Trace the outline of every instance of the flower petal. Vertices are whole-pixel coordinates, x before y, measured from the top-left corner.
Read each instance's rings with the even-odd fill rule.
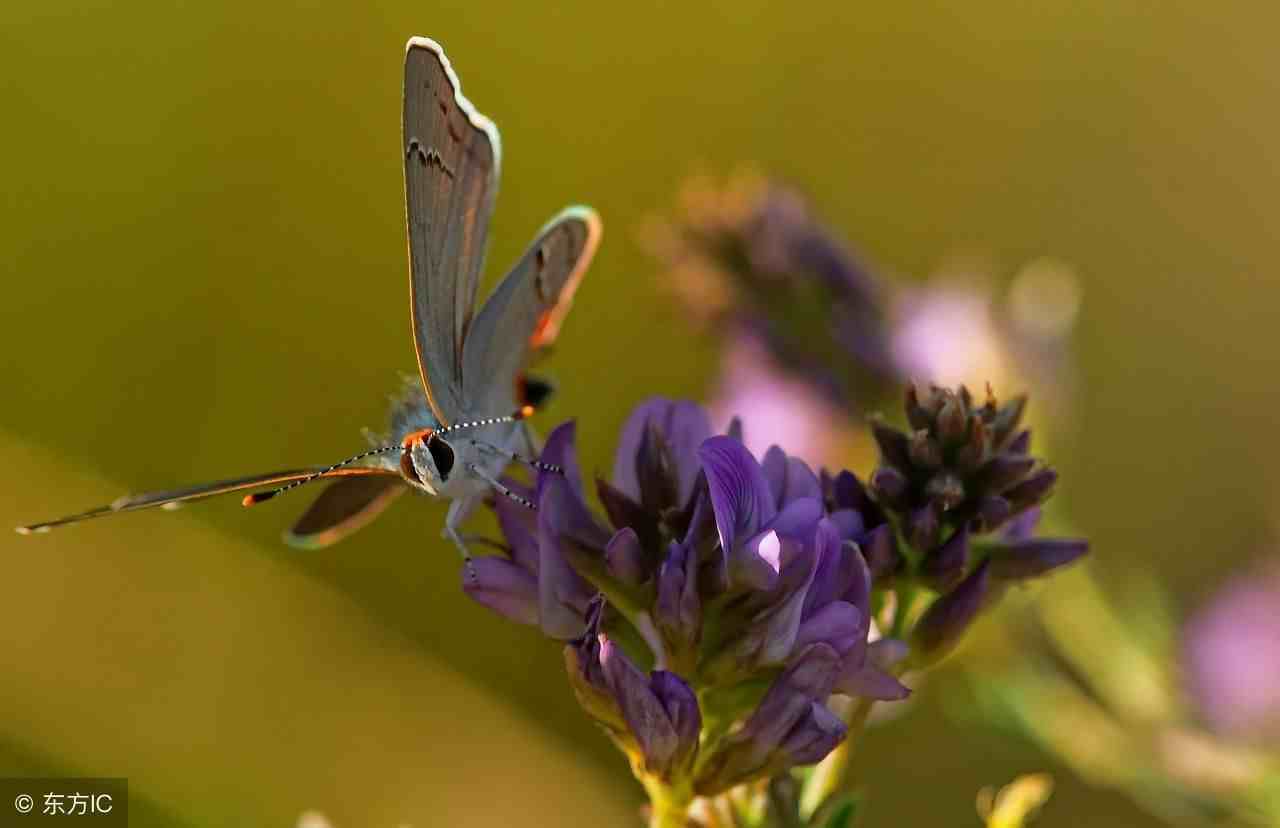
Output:
[[[577,462],[575,445],[576,437],[576,421],[570,420],[554,428],[547,437],[540,455],[541,462],[560,467],[563,473],[539,471],[536,495],[541,496],[544,478],[551,477],[566,480],[581,500],[583,496],[581,477]]]
[[[591,601],[588,607],[585,628],[582,635],[566,644],[563,651],[567,673],[571,687],[581,707],[593,718],[615,733],[625,732],[627,727],[611,691],[600,660],[601,644],[599,630],[606,604],[601,597]]]
[[[951,651],[985,605],[990,585],[990,561],[984,561],[953,590],[934,601],[917,622],[911,634],[910,653],[917,666],[924,666],[937,661]]]
[[[782,542],[775,531],[767,531],[759,534],[735,549],[728,555],[729,580],[734,584],[760,591],[770,591],[776,583],[782,567]]]
[[[675,755],[679,745],[679,738],[665,708],[644,675],[612,641],[602,635],[601,640],[600,659],[608,685],[645,759],[646,766],[654,772],[665,773]]]
[[[613,577],[628,585],[638,585],[647,579],[649,575],[645,565],[645,555],[635,531],[629,528],[623,528],[615,533],[606,546],[604,552],[606,566]]]
[[[887,670],[893,667],[908,656],[908,645],[904,641],[894,638],[881,638],[869,644],[867,656],[869,661],[882,669]]]
[[[866,531],[865,522],[862,514],[855,510],[846,508],[833,511],[827,516],[837,525],[841,538],[849,540],[855,539]]]
[[[656,516],[644,509],[640,504],[605,480],[597,477],[596,482],[597,494],[611,524],[616,528],[628,527],[634,530],[639,537],[641,545],[646,548],[659,548],[661,535]]]
[[[814,536],[813,543],[817,560],[816,569],[811,586],[806,595],[803,615],[806,619],[821,608],[840,596],[845,586],[841,582],[841,542],[840,531],[833,520],[823,519],[818,523]]]
[[[497,497],[492,504],[502,534],[510,551],[510,558],[517,564],[536,576],[538,566],[537,513],[511,498]],[[516,494],[531,500],[534,496],[531,490],[516,481],[504,478],[503,483]]]
[[[691,497],[700,468],[693,460],[697,449],[714,433],[709,416],[702,406],[689,401],[677,401],[668,409],[666,419],[663,425],[672,454],[675,459],[677,476],[679,481],[678,502],[683,505]]]
[[[632,410],[623,426],[616,450],[612,482],[612,486],[638,503],[641,497],[637,468],[637,459],[649,422],[655,418],[661,419],[661,415],[672,403],[668,399],[657,397],[643,402]]]
[[[795,649],[802,618],[805,599],[817,568],[817,554],[813,545],[798,545],[793,542],[780,587],[785,590],[783,600],[768,611],[761,620],[766,626],[756,664],[763,665],[780,664],[787,660]]]
[[[663,434],[674,462],[678,483],[678,496],[681,503],[685,502],[691,494],[698,470],[697,464],[691,461],[696,448],[713,433],[709,418],[702,406],[686,401],[674,401],[660,397],[648,400],[635,408],[624,424],[615,457],[613,485],[638,503],[641,499],[640,483],[637,472],[637,459],[648,423],[652,422]]]
[[[760,463],[774,500],[775,506],[781,507],[785,491],[787,470],[787,458],[785,453],[778,445],[771,445]]]
[[[792,500],[768,523],[768,527],[783,537],[806,543],[810,542],[819,522],[823,516],[823,504],[819,498],[800,498]]]
[[[867,515],[874,505],[861,481],[851,471],[843,470],[833,478],[831,488],[831,497],[833,505],[837,509],[850,508]]]
[[[654,620],[667,639],[688,646],[697,640],[701,624],[701,605],[697,587],[697,576],[696,567],[690,565],[688,550],[683,545],[672,542],[666,558],[660,566],[657,578],[657,595],[654,607]]]
[[[818,477],[804,461],[795,457],[787,457],[786,481],[784,500],[779,503],[779,507],[792,500],[799,498],[813,498],[821,502],[822,496],[822,488]]]
[[[711,795],[768,771],[786,769],[790,758],[782,749],[797,727],[806,728],[814,719],[813,703],[824,701],[830,693],[840,669],[840,655],[826,643],[816,643],[808,646],[774,681],[759,704],[741,728],[726,739],[718,753],[707,761],[695,782],[697,793]],[[799,748],[815,741],[806,738],[803,730],[790,740],[791,747]],[[828,720],[821,719],[815,724],[826,725]]]
[[[658,513],[684,505],[679,496],[679,482],[676,476],[676,461],[665,434],[656,422],[651,420],[646,424],[636,459],[636,473],[643,507],[647,512]]]
[[[543,478],[538,514],[539,567],[538,572],[540,623],[544,632],[550,637],[564,639],[574,638],[582,632],[584,610],[595,591],[570,566],[560,544],[577,542],[576,538],[588,532],[592,527],[589,513],[567,480],[557,475],[548,475]],[[593,528],[603,534],[598,526]],[[602,547],[606,540],[600,540]]]
[[[809,645],[774,682],[757,708],[742,729],[770,750],[776,747],[800,718],[807,713],[809,703],[824,699],[829,695],[838,675],[840,660],[838,653],[826,643]]]
[[[847,585],[843,594],[843,600],[853,604],[869,617],[870,613],[870,597],[873,581],[872,572],[862,551],[858,546],[847,541],[841,545],[842,557],[842,572],[847,572]]]
[[[807,712],[792,729],[780,746],[780,751],[786,755],[786,764],[791,766],[808,765],[821,761],[846,737],[847,727],[841,719],[824,705],[818,702],[811,702]]]
[[[873,579],[878,581],[891,575],[897,571],[902,562],[902,557],[897,547],[897,542],[892,527],[886,523],[875,527],[859,540],[859,545]]]
[[[484,556],[469,560],[463,568],[463,587],[466,594],[479,603],[518,623],[537,625],[539,620],[539,595],[537,579],[526,569],[500,556]]]
[[[802,622],[794,642],[794,649],[801,650],[815,642],[826,642],[843,656],[860,644],[865,644],[868,629],[867,616],[852,604],[842,601],[834,601],[824,606]]]
[[[715,436],[704,441],[697,451],[706,475],[722,548],[728,553],[745,539],[754,535],[775,516],[776,510],[770,489],[759,464],[742,444],[726,436]]]
[[[1005,539],[1011,541],[1019,541],[1028,539],[1033,536],[1041,517],[1041,510],[1037,508],[1032,508],[1022,512],[1001,529],[1001,536]]]
[[[650,677],[650,687],[666,712],[677,738],[677,748],[674,762],[679,764],[692,759],[698,745],[702,721],[699,707],[696,695],[687,683],[674,673],[660,670],[652,673]]]
[[[867,660],[862,666],[842,674],[836,684],[835,691],[846,695],[884,701],[893,701],[907,698],[911,691],[894,676]]]
[[[940,545],[927,553],[920,566],[920,573],[927,584],[940,591],[944,591],[955,585],[963,575],[968,563],[969,553],[969,530],[967,526],[962,526]]]
[[[1009,580],[1017,580],[1040,576],[1076,560],[1087,553],[1089,544],[1083,539],[1032,538],[1002,545],[991,552],[990,556],[992,577]]]

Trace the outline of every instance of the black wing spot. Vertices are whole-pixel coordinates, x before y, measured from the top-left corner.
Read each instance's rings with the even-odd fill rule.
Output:
[[[426,151],[422,162],[425,166],[433,164],[441,169],[452,180],[455,176],[453,169],[445,162],[439,152],[433,148]]]
[[[416,156],[422,167],[437,166],[451,179],[455,177],[454,171],[443,159],[439,152],[432,148],[425,149],[417,139],[413,139],[409,142],[406,152],[406,158]]]

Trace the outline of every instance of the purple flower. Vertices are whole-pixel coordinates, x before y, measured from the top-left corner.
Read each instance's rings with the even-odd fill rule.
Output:
[[[616,644],[602,636],[600,640],[599,661],[606,683],[636,743],[648,771],[662,778],[668,778],[675,768],[689,766],[696,752],[701,724],[701,719],[696,696],[687,684],[675,674],[665,671],[654,671],[646,677]]]
[[[844,736],[844,725],[825,703],[834,692],[890,701],[908,694],[870,647],[872,572],[860,541],[886,573],[897,567],[897,548],[883,514],[852,474],[818,476],[802,461],[772,446],[759,461],[736,436],[712,435],[705,412],[693,404],[657,399],[639,405],[622,430],[611,479],[596,481],[606,521],[587,504],[573,452],[573,423],[562,425],[549,435],[541,460],[564,468],[564,474],[541,472],[530,496],[536,498],[536,512],[504,498],[494,502],[506,554],[472,561],[464,586],[477,601],[521,623],[537,623],[551,637],[571,640],[564,651],[570,678],[581,705],[628,751],[644,774],[663,780],[682,779],[707,790],[757,775],[818,761]],[[735,739],[709,738],[700,731],[708,716],[720,723],[740,722]]]
[[[1273,568],[1255,575],[1237,577],[1216,592],[1207,605],[1192,617],[1184,632],[1184,661],[1189,689],[1205,719],[1217,731],[1232,738],[1274,743],[1280,740],[1280,570]]]

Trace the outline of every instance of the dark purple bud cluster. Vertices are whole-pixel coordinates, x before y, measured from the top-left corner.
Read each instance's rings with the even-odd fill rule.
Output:
[[[871,425],[882,459],[870,479],[871,495],[889,513],[907,552],[903,559],[903,574],[944,595],[930,605],[912,633],[912,659],[922,664],[946,654],[985,605],[999,592],[992,585],[1037,576],[1077,559],[1088,550],[1084,540],[1035,538],[1032,534],[1040,505],[1051,493],[1058,474],[1030,455],[1031,431],[1019,428],[1027,400],[1020,396],[1001,406],[989,390],[986,401],[978,405],[964,385],[954,390],[932,386],[924,390],[911,385],[906,392],[905,410],[911,430],[905,433],[876,419]]]

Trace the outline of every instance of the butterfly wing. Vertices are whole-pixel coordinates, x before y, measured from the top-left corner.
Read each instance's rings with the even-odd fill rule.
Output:
[[[44,533],[56,527],[103,516],[152,508],[172,506],[188,501],[245,490],[286,484],[323,471],[322,477],[357,477],[372,476],[399,481],[399,475],[395,470],[367,467],[346,467],[325,472],[324,466],[274,472],[209,483],[166,491],[124,496],[107,505],[51,521],[20,527],[16,530],[22,534]]]
[[[360,475],[337,480],[329,484],[285,536],[286,542],[297,547],[315,549],[330,546],[365,526],[380,514],[400,495],[409,489],[398,476],[380,475]]]
[[[598,215],[591,208],[576,206],[562,211],[543,228],[536,239],[486,302],[467,332],[463,352],[465,404],[468,415],[482,415],[513,410],[516,404],[516,379],[527,363],[531,349],[547,347],[554,340],[571,305],[574,294],[594,255],[603,229]]]
[[[403,121],[404,158],[411,279],[411,315],[419,367],[430,407],[440,424],[447,425],[459,414],[462,394],[462,343],[473,312],[500,169],[500,140],[496,127],[462,96],[459,81],[441,47],[429,38],[411,38],[406,51]]]

